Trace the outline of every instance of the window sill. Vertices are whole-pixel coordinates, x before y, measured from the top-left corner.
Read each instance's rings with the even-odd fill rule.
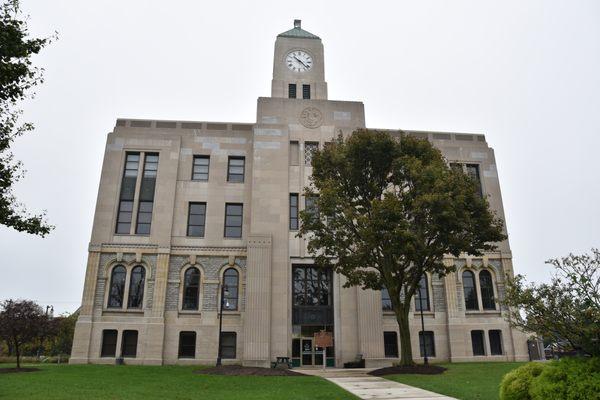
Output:
[[[201,316],[202,312],[198,310],[180,310],[178,311],[179,315],[180,315],[199,316]]]
[[[119,313],[138,314],[142,314],[146,311],[143,309],[126,309],[108,308],[104,308],[102,313],[115,313],[115,314]]]
[[[501,311],[499,310],[469,310],[464,312],[467,315],[501,315]]]
[[[222,313],[224,315],[241,315],[241,311],[235,310],[227,311],[229,310],[223,310]]]
[[[423,316],[435,316],[435,312],[431,311],[423,311]],[[421,311],[413,311],[413,314],[415,318],[420,318],[421,314]]]

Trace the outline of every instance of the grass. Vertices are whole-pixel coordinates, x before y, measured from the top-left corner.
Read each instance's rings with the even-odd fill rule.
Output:
[[[441,375],[394,375],[386,376],[385,378],[409,385],[421,388],[463,400],[493,400],[498,399],[499,387],[501,380],[506,373],[525,363],[517,362],[491,362],[485,363],[462,363],[438,364],[449,369]]]
[[[254,376],[218,376],[200,375],[192,373],[199,367],[175,366],[117,366],[95,365],[30,365],[43,370],[36,372],[0,374],[0,399],[35,399],[53,400],[83,399],[87,400],[104,399],[114,400],[119,399],[178,399],[243,399],[247,400],[292,399],[327,399],[353,400],[357,398],[335,385],[317,377],[307,376],[258,377]],[[6,364],[0,367],[14,367],[14,365]]]

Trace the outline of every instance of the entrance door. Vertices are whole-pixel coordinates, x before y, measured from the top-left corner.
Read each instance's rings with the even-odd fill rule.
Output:
[[[302,345],[301,349],[302,353],[302,365],[305,366],[309,366],[314,364],[313,357],[314,354],[313,349],[313,339],[309,338],[302,338]]]

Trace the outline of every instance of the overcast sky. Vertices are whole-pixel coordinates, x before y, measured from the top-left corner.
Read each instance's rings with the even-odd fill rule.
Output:
[[[154,1],[23,1],[23,8],[30,16],[30,30],[35,36],[59,32],[59,40],[45,48],[34,64],[46,68],[45,81],[34,100],[24,104],[25,119],[36,124],[36,131],[18,140],[13,149],[28,171],[16,192],[32,211],[46,210],[56,230],[44,240],[0,226],[0,298],[31,298],[60,312],[76,310],[81,300],[89,241],[106,137],[118,117],[159,119],[255,122],[257,97],[270,95],[274,39],[280,33],[292,28],[293,18],[302,19],[303,28],[321,37],[325,47],[326,74],[330,99],[364,101],[367,127],[483,133],[495,151],[515,269],[535,281],[549,280],[550,267],[543,263],[547,259],[600,246],[600,12],[600,1],[364,1],[246,1],[242,2]]]

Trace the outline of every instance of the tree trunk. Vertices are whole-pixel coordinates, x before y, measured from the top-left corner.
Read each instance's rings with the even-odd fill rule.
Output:
[[[408,307],[400,307],[395,313],[399,327],[400,341],[400,350],[401,354],[400,365],[403,366],[410,366],[414,365],[410,335],[409,315],[409,311]]]
[[[19,344],[17,343],[15,343],[15,349],[17,364],[17,369],[20,369],[20,355]]]

